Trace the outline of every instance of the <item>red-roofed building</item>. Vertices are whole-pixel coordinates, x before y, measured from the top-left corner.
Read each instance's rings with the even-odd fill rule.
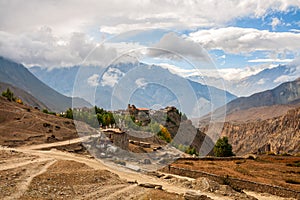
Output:
[[[128,108],[127,109],[129,113],[129,114],[135,118],[135,122],[141,122],[142,126],[145,126],[149,124],[151,120],[150,119],[150,109],[146,108],[136,108],[135,105],[132,105],[128,104]]]

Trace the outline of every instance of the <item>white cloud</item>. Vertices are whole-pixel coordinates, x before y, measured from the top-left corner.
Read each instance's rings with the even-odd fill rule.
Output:
[[[272,17],[272,22],[269,24],[272,26],[272,30],[275,30],[278,25],[282,24],[281,20],[276,17],[274,17],[273,19]]]
[[[1,30],[6,30],[10,32],[22,32],[34,29],[43,25],[51,26],[55,31],[55,33],[64,34],[71,32],[81,32],[91,27],[97,26],[103,31],[111,33],[118,33],[134,29],[147,28],[156,28],[160,27],[169,28],[193,28],[223,25],[236,18],[240,18],[248,16],[259,17],[265,16],[267,12],[278,11],[286,11],[292,6],[300,7],[300,2],[297,0],[264,0],[263,2],[255,0],[240,1],[236,0],[204,0],[200,1],[186,0],[185,1],[155,0],[151,1],[147,0],[139,0],[141,1],[131,0],[122,1],[116,0],[90,0],[86,1],[76,0],[68,0],[60,1],[46,0],[42,1],[36,0],[20,0],[16,1],[0,1],[0,16],[1,20],[0,24]]]
[[[291,52],[299,51],[300,37],[300,33],[282,32],[272,32],[265,30],[259,30],[251,28],[228,27],[226,28],[213,29],[205,30],[201,30],[196,32],[190,33],[190,37],[195,41],[198,42],[206,48],[211,49],[221,49],[226,52],[236,54],[253,52],[258,50],[265,51],[274,51],[278,52],[293,51]]]
[[[236,80],[240,80],[246,77],[257,74],[258,73],[267,68],[272,68],[277,66],[279,65],[274,65],[266,64],[255,66],[250,66],[242,68],[234,68],[214,69],[185,69],[181,67],[165,63],[160,63],[159,66],[169,70],[171,73],[179,75],[183,77],[193,77],[191,76],[203,77],[205,80],[205,77],[219,78],[223,78],[225,80],[231,81]]]
[[[145,79],[144,78],[140,78],[136,80],[135,83],[138,87],[138,88],[142,88],[147,85],[147,83]]]
[[[97,65],[104,66],[113,60],[117,55],[117,50],[103,45],[97,46],[97,43],[83,33],[72,33],[70,37],[59,37],[52,33],[52,29],[48,27],[43,27],[32,32],[25,32],[21,34],[14,34],[0,31],[0,55],[7,57],[24,64],[28,66],[36,65],[44,67],[53,67],[72,66],[80,64],[91,65]]]
[[[264,78],[260,79],[257,83],[259,85],[261,85],[265,84],[265,79]]]
[[[94,74],[88,78],[87,81],[88,84],[93,87],[97,87],[99,84],[99,75],[98,74]]]
[[[297,33],[300,33],[300,30],[298,29],[290,29],[289,31]]]
[[[281,83],[290,81],[295,79],[296,78],[291,78],[291,76],[289,75],[283,75],[277,78],[272,82],[277,83]]]
[[[114,86],[117,82],[118,84],[119,79],[125,74],[118,69],[116,68],[108,68],[108,70],[102,75],[101,84],[103,86],[115,87]]]
[[[191,59],[195,61],[204,62],[209,62],[210,60],[208,53],[198,44],[193,41],[181,37],[172,32],[165,34],[158,43],[153,46],[153,50],[151,47],[148,51],[148,55],[154,57],[159,57],[175,59],[181,60],[182,59]]]
[[[294,60],[292,59],[251,59],[253,60],[248,60],[249,63],[263,63],[263,62],[265,63],[270,62],[285,63],[291,62]]]
[[[98,39],[107,34],[118,34],[126,31],[151,29],[196,30],[200,28],[223,27],[228,23],[238,18],[249,17],[262,17],[271,12],[289,10],[291,6],[300,7],[300,0],[264,0],[263,2],[255,0],[240,1],[236,0],[204,0],[200,1],[188,0],[183,1],[157,0],[129,0],[125,1],[113,0],[90,0],[86,1],[74,0],[55,1],[51,0],[17,0],[15,1],[0,1],[0,54],[29,65],[56,66],[66,66],[80,63],[85,57],[89,50],[95,46],[95,42],[88,37],[89,34]],[[207,48],[223,48],[231,52],[247,52],[256,48],[261,49],[294,49],[299,39],[295,33],[272,33],[255,30],[215,29],[207,32],[196,32],[193,39],[202,41]],[[100,46],[90,58],[90,64],[99,64],[99,60],[103,61],[103,65],[107,64],[117,53],[115,49]],[[192,54],[185,48],[183,53]],[[47,27],[42,30],[36,31],[40,27]],[[216,38],[210,36],[214,32]],[[258,45],[256,39],[262,42]],[[200,35],[204,39],[199,39]],[[235,34],[231,32],[238,31]],[[286,39],[286,43],[282,42]]]

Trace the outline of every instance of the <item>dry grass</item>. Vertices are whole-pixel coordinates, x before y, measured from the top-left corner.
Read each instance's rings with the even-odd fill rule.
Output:
[[[185,164],[186,161],[178,161],[172,165],[174,166],[189,169],[197,170],[219,175],[224,176],[228,175],[231,177],[240,178],[246,180],[269,184],[280,186],[300,191],[300,184],[294,184],[300,182],[300,167],[297,166],[300,161],[300,157],[284,156],[260,156],[255,160],[228,161],[190,161],[194,164]],[[286,181],[291,180],[293,181]]]

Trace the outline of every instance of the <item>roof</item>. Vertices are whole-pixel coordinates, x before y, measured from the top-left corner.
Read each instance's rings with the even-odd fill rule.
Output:
[[[121,134],[126,133],[121,130],[117,128],[109,128],[107,129],[100,130],[103,132],[109,132]]]
[[[149,109],[147,108],[137,108],[137,110],[142,111],[149,111]]]

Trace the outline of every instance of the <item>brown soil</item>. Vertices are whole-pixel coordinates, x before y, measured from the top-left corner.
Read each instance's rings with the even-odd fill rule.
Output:
[[[280,186],[298,191],[300,191],[300,157],[282,156],[259,156],[256,160],[244,159],[246,160],[224,161],[208,161],[200,160],[190,161],[179,160],[172,165],[182,168],[197,170],[214,174],[224,176],[228,175],[228,176],[242,179],[256,182],[263,183]],[[287,183],[287,181],[292,180],[298,182],[298,184]]]
[[[80,132],[97,133],[93,129],[83,123],[79,122],[79,126],[77,124],[76,128],[73,120],[67,119],[65,118],[43,113],[43,112],[28,106],[22,105],[15,102],[11,102],[0,96],[0,145],[4,146],[15,147],[26,145],[49,143],[54,142],[72,139],[78,137],[77,131],[80,125]]]
[[[82,163],[83,160],[88,163],[89,160],[94,163],[93,159],[88,159],[83,157],[81,162],[71,160],[63,160],[46,156],[48,158],[42,158],[39,156],[7,149],[0,151],[0,199],[87,199],[155,199],[156,196],[160,199],[183,199],[183,195],[176,194],[154,189],[141,187],[133,183],[128,183],[125,179],[121,179],[118,175],[107,170],[100,163],[89,166],[86,164]],[[61,152],[56,155],[72,155]]]

